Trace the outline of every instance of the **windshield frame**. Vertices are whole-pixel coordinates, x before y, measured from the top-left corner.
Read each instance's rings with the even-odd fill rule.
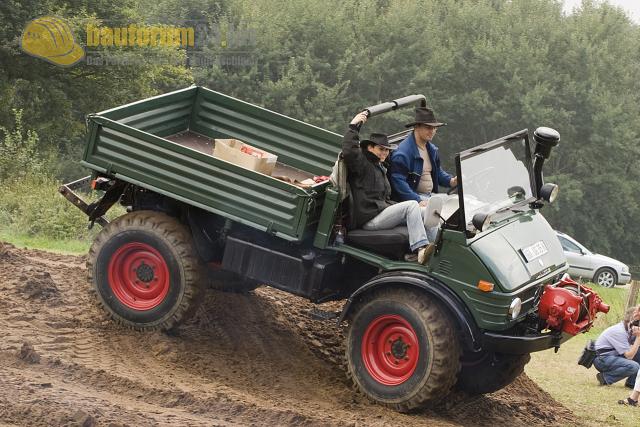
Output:
[[[458,198],[459,202],[457,228],[461,231],[468,232],[467,223],[465,220],[464,195],[464,183],[462,177],[462,173],[461,164],[463,160],[474,157],[499,146],[508,146],[517,141],[524,139],[525,143],[526,166],[528,170],[529,180],[532,191],[532,196],[518,203],[513,205],[513,207],[520,206],[527,204],[537,199],[537,189],[535,185],[531,148],[528,133],[528,129],[524,129],[514,133],[458,153],[455,159],[458,182]]]

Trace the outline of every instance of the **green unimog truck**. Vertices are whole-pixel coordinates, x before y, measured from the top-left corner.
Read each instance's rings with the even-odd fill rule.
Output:
[[[194,312],[206,286],[244,292],[263,284],[298,295],[317,303],[346,299],[339,321],[348,324],[346,351],[348,374],[360,391],[374,401],[405,412],[444,397],[454,387],[473,394],[496,391],[513,381],[529,360],[529,353],[559,346],[571,336],[589,329],[597,313],[609,309],[592,290],[575,282],[566,275],[567,265],[555,233],[539,211],[556,197],[557,186],[543,183],[542,165],[561,137],[551,128],[538,128],[533,134],[533,144],[526,129],[457,154],[456,159],[457,188],[452,189],[439,214],[443,221],[436,251],[426,266],[403,260],[409,244],[406,227],[380,231],[349,229],[349,193],[324,177],[330,175],[341,150],[342,136],[202,87],[191,87],[87,116],[88,135],[82,161],[93,175],[61,187],[61,193],[103,227],[90,250],[87,265],[89,279],[98,302],[116,322],[141,330],[172,329]],[[278,156],[271,175],[255,171],[212,155],[215,145],[232,138]],[[366,108],[370,118],[405,106],[426,105],[423,95],[414,95]],[[74,191],[88,183],[102,194],[99,200],[87,205]],[[127,213],[108,223],[104,215],[116,202],[126,207]],[[393,143],[402,140],[409,130],[390,136]]]

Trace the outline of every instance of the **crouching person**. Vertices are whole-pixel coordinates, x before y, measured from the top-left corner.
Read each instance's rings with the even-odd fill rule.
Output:
[[[595,343],[596,355],[594,365],[599,372],[596,377],[601,385],[609,385],[626,378],[625,386],[632,389],[628,398],[618,402],[626,405],[637,406],[640,393],[640,338],[640,305],[629,309],[625,314],[623,321],[606,329],[598,338]]]
[[[350,212],[354,217],[356,227],[368,230],[378,230],[391,229],[399,225],[406,224],[408,229],[410,244],[410,250],[417,253],[417,261],[422,264],[426,263],[436,247],[428,240],[423,220],[423,214],[417,201],[409,201],[398,203],[391,201],[391,189],[383,163],[388,156],[391,150],[396,149],[396,145],[389,143],[386,134],[372,133],[370,139],[360,141],[359,136],[360,127],[367,121],[367,114],[363,112],[355,116],[351,122],[343,140],[342,152],[348,169],[348,177],[355,212]]]

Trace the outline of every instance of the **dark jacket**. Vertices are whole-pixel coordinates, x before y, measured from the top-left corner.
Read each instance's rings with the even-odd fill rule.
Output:
[[[419,153],[414,134],[412,131],[400,144],[398,148],[391,153],[391,157],[389,174],[393,192],[392,195],[393,200],[400,201],[415,200],[419,202],[420,198],[416,192],[423,169],[423,160]],[[441,169],[439,156],[437,146],[429,141],[426,146],[432,166],[431,175],[433,183],[433,193],[438,193],[438,185],[449,186],[452,175]]]
[[[386,175],[386,170],[380,163],[378,158],[371,153],[360,148],[359,137],[359,128],[354,125],[350,125],[343,139],[342,152],[348,171],[348,180],[351,190],[351,195],[355,212],[351,212],[356,228],[360,228],[364,224],[376,216],[383,210],[394,203],[391,199],[391,188]]]

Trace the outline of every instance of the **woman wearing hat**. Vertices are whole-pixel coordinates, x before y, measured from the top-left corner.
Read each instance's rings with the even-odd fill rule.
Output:
[[[398,147],[394,144],[390,144],[385,134],[377,133],[371,134],[370,138],[359,142],[359,129],[367,120],[366,112],[360,112],[350,123],[349,128],[344,136],[342,152],[348,171],[348,180],[351,187],[351,193],[355,212],[351,212],[357,228],[362,228],[366,230],[376,230],[391,229],[402,224],[406,224],[409,232],[410,250],[417,253],[418,262],[424,264],[434,251],[434,245],[429,243],[424,223],[421,209],[418,202],[414,200],[397,203],[391,200],[391,189],[383,163],[391,151]]]

